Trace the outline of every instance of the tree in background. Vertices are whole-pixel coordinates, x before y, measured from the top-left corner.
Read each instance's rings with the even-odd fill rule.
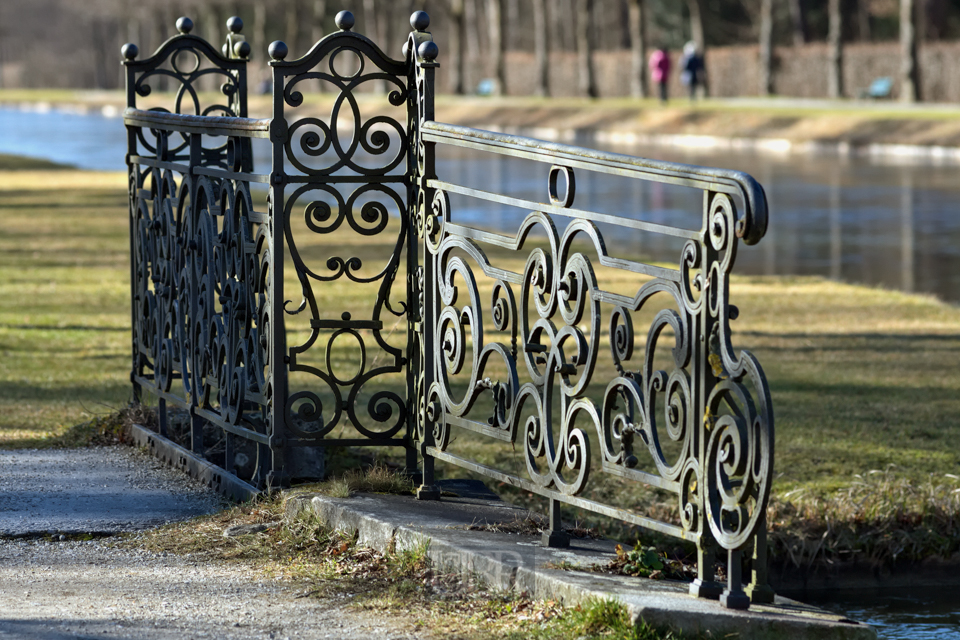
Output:
[[[448,0],[447,8],[450,21],[448,32],[448,43],[447,60],[449,84],[449,90],[454,94],[464,94],[464,55],[463,46],[465,25],[464,20],[465,5],[463,0]]]
[[[535,49],[536,82],[535,95],[543,97],[549,95],[549,32],[547,27],[546,0],[531,0],[533,14]]]
[[[598,78],[595,58],[622,51],[618,72],[632,96],[649,95],[644,52],[657,45],[677,50],[688,40],[695,40],[702,55],[711,47],[760,43],[758,94],[770,93],[775,83],[775,44],[828,42],[829,62],[826,72],[831,95],[842,95],[843,40],[900,42],[902,53],[901,83],[903,99],[918,99],[920,94],[917,50],[923,41],[960,38],[960,0],[744,0],[358,0],[356,4],[357,31],[370,37],[389,55],[396,58],[409,30],[408,13],[421,7],[434,17],[431,29],[441,49],[441,76],[448,92],[468,93],[482,76],[494,78],[499,89],[504,91],[515,52],[525,52],[535,60],[531,81],[513,91],[548,95],[550,75],[567,68],[560,54],[576,54],[575,75],[562,91],[596,96],[600,85],[610,86],[611,81]],[[195,33],[219,45],[225,35],[225,18],[237,14],[248,24],[245,32],[253,50],[250,75],[254,85],[268,80],[266,47],[271,40],[284,39],[294,57],[302,55],[332,27],[332,13],[344,5],[325,0],[9,0],[0,0],[0,81],[7,86],[118,88],[123,82],[117,52],[124,42],[135,41],[145,57],[175,32],[174,21],[184,13],[195,19]],[[162,78],[154,89],[163,89]]]
[[[687,4],[690,21],[690,28],[691,40],[696,43],[699,54],[703,63],[702,70],[703,76],[701,81],[705,95],[709,95],[709,87],[706,64],[707,42],[704,28],[703,5],[703,0],[687,0]]]
[[[829,0],[828,63],[827,75],[828,93],[829,98],[841,98],[843,94],[843,76],[842,72],[843,66],[842,36],[843,32],[843,14],[841,10],[841,0]]]
[[[632,75],[631,76],[631,95],[638,98],[642,98],[649,94],[649,89],[647,79],[647,12],[645,0],[629,0],[628,15],[628,26],[630,38]]]
[[[490,58],[494,79],[494,95],[503,95],[506,90],[506,82],[504,52],[505,41],[503,37],[502,0],[487,0],[487,12]]]
[[[580,94],[592,98],[598,97],[593,59],[593,53],[594,45],[592,35],[592,22],[594,18],[594,0],[575,0],[577,8],[576,17],[576,31],[578,79]]]
[[[801,46],[807,43],[807,33],[803,0],[788,0],[790,12],[792,36],[794,46]],[[859,0],[859,4],[863,4],[865,0]]]
[[[901,85],[900,97],[901,101],[911,103],[920,99],[919,93],[916,28],[916,19],[917,9],[915,0],[900,0],[900,29],[901,63],[900,75]]]
[[[773,39],[773,0],[761,0],[761,13],[760,22],[759,55],[760,69],[758,81],[758,88],[760,96],[768,96],[773,92],[772,81]]]

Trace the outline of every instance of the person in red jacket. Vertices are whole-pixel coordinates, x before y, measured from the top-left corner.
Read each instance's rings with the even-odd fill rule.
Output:
[[[666,104],[668,97],[668,85],[670,68],[671,64],[670,60],[669,53],[664,46],[655,50],[651,55],[649,62],[652,81],[659,86],[659,93],[661,102]]]

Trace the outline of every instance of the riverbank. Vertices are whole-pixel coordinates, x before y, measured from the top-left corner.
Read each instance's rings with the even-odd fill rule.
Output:
[[[664,106],[653,100],[506,97],[488,98],[443,95],[437,98],[437,120],[455,124],[523,133],[536,137],[588,144],[592,138],[602,143],[651,144],[705,149],[714,148],[754,149],[774,153],[833,153],[960,163],[960,105],[932,104],[905,105],[893,102],[784,99],[711,99],[692,104],[685,100],[674,100]],[[0,105],[31,109],[55,109],[118,116],[124,107],[124,93],[116,91],[0,90]],[[335,100],[333,94],[319,94],[310,97],[299,115],[321,115],[327,113]],[[248,105],[251,117],[269,117],[270,96],[250,96]],[[380,115],[384,102],[375,96],[360,94],[358,98],[365,116]]]

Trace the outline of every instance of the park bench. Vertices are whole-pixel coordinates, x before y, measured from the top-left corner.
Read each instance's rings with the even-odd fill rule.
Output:
[[[878,77],[872,81],[868,88],[859,92],[858,97],[861,99],[887,99],[891,97],[894,83],[892,77]]]
[[[354,29],[353,15],[341,11],[335,31],[294,61],[282,41],[268,46],[273,84],[271,118],[247,118],[247,59],[251,50],[235,17],[222,52],[192,33],[192,21],[179,19],[178,34],[144,60],[132,43],[122,48],[126,70],[133,340],[131,378],[138,401],[158,403],[160,437],[174,437],[170,416],[184,416],[183,455],[216,464],[234,487],[269,488],[323,473],[319,452],[345,446],[389,447],[404,452],[408,471],[420,477],[419,499],[438,499],[434,467],[438,461],[543,496],[551,511],[544,544],[565,545],[559,509],[568,505],[697,544],[697,575],[690,592],[738,609],[774,598],[766,580],[766,510],[773,474],[774,427],[769,388],[757,358],[732,346],[730,323],[739,313],[729,300],[729,281],[739,243],[756,244],[767,230],[767,205],[762,187],[747,174],[614,154],[437,122],[433,105],[438,53],[425,12],[414,13],[403,59],[393,60]],[[579,204],[591,176],[682,186],[703,193],[696,226],[654,222],[593,210]],[[546,191],[524,195],[501,193],[490,182],[455,181],[438,154],[447,148],[541,166]],[[664,520],[589,491],[609,479],[670,496],[677,518]],[[680,243],[675,266],[651,264],[614,241],[629,234],[666,236]],[[520,222],[509,231],[471,223],[457,212],[481,204],[519,212]],[[519,461],[499,468],[477,453],[478,441]],[[324,83],[330,115],[321,119],[306,107]],[[365,308],[336,306],[342,296],[368,290]],[[269,167],[254,166],[255,141],[269,146]],[[203,84],[220,86],[225,101],[206,105]],[[725,558],[727,585],[716,583],[714,560]],[[750,569],[745,590],[740,576],[744,564]]]

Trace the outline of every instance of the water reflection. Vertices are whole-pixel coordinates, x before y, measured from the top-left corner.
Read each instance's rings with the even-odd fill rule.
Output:
[[[859,159],[805,156],[777,158],[747,152],[697,153],[666,148],[634,147],[610,147],[614,151],[687,163],[738,169],[753,174],[765,187],[772,213],[767,235],[757,247],[744,247],[738,255],[738,273],[774,275],[811,275],[893,289],[931,293],[951,302],[960,301],[960,219],[954,212],[960,186],[955,181],[956,168],[939,166],[891,166]],[[576,207],[691,228],[700,227],[702,193],[691,189],[584,172],[578,172]],[[441,179],[538,201],[545,201],[548,166],[475,152],[441,147]],[[643,255],[650,260],[678,263],[682,243],[677,240],[638,231],[602,229],[608,242],[616,250]],[[498,205],[465,199],[454,203],[454,215],[464,222],[490,225],[505,231],[514,229],[526,212],[506,210]]]
[[[871,625],[876,629],[881,640],[944,640],[948,638],[960,638],[960,596],[952,589],[913,588],[900,590],[897,595],[867,592],[816,596],[805,594],[800,599],[804,602],[825,608]]]
[[[587,141],[578,143],[619,152],[681,162],[738,169],[754,175],[764,186],[771,204],[771,220],[767,236],[757,247],[746,247],[739,253],[737,272],[751,274],[812,275],[888,288],[931,293],[951,302],[960,302],[960,218],[954,213],[960,185],[956,178],[958,167],[911,164],[880,164],[874,160],[825,156],[774,156],[744,151],[711,151],[597,144]],[[0,107],[0,152],[42,157],[94,169],[123,170],[126,135],[120,118],[53,111],[41,112]],[[578,207],[690,228],[700,228],[701,194],[693,190],[578,172]],[[549,166],[443,148],[442,178],[543,202],[546,198],[546,177]],[[673,239],[632,231],[601,229],[612,246],[634,254],[639,252],[653,260],[677,263],[681,244]],[[470,201],[469,206],[453,208],[460,220],[512,231],[524,213]],[[267,141],[255,141],[257,168],[265,168],[270,154]]]

